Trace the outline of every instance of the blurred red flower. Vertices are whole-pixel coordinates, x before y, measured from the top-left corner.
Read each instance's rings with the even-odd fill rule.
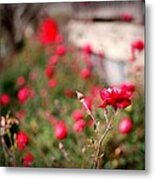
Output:
[[[68,131],[66,125],[63,121],[59,121],[61,122],[56,123],[54,129],[54,133],[55,137],[59,140],[65,139],[67,137]]]
[[[121,120],[118,127],[119,129],[120,134],[128,134],[130,131],[131,133],[131,131],[133,127],[133,123],[131,119],[127,117],[126,117],[122,119]]]
[[[6,106],[7,105],[10,103],[10,95],[8,93],[4,93],[0,95],[0,105]]]
[[[63,45],[59,45],[56,50],[56,54],[59,56],[64,56],[66,53],[66,47]]]
[[[103,101],[102,105],[99,107],[104,108],[108,105],[114,106],[112,107],[116,109],[119,108],[124,108],[130,105],[131,103],[131,93],[130,93],[126,90],[119,88],[114,87],[112,88],[105,89],[107,88],[105,88],[100,91],[100,96]]]
[[[16,140],[17,148],[20,150],[24,150],[26,146],[28,143],[28,137],[26,133],[22,131],[20,131],[17,133]]]
[[[28,87],[25,87],[21,88],[18,92],[18,98],[21,103],[24,104],[27,100],[29,96],[29,88]]]
[[[91,55],[93,53],[92,46],[89,44],[85,45],[82,49],[84,54],[87,55]]]
[[[48,83],[48,87],[51,88],[53,88],[57,86],[57,81],[54,79],[50,79]]]
[[[31,152],[28,152],[28,153],[24,155],[23,160],[23,165],[26,167],[30,167],[32,165],[34,158]]]
[[[142,51],[144,48],[144,41],[142,40],[138,40],[134,41],[131,45],[131,46],[133,50],[138,49],[136,50]]]
[[[72,114],[72,119],[73,117],[74,121],[77,121],[83,118],[83,114],[81,110],[77,109],[78,110],[74,110]]]
[[[18,86],[23,86],[25,83],[25,77],[23,76],[19,76],[16,82]]]
[[[55,20],[51,19],[52,18],[48,18],[46,19],[40,24],[39,28],[38,37],[39,35],[39,40],[42,45],[47,45],[51,43],[56,41],[56,39],[58,32],[58,28],[56,23]]]
[[[53,66],[57,64],[58,60],[58,56],[57,55],[53,55],[53,57],[52,55],[48,61],[48,64],[50,65],[54,65]]]
[[[75,95],[74,94],[73,90],[69,88],[65,88],[64,90],[64,94],[68,97],[71,98]]]
[[[45,74],[48,78],[52,78],[54,73],[54,68],[51,66],[47,66],[45,70]]]
[[[81,120],[76,121],[73,127],[74,131],[79,133],[83,131],[86,125],[86,123],[83,119],[79,119]]]
[[[89,79],[91,76],[91,71],[87,68],[85,68],[81,71],[80,76],[81,74],[81,78],[85,79]]]

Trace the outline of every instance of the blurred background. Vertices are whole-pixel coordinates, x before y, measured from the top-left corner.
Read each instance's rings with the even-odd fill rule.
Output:
[[[94,150],[84,147],[94,135],[93,122],[86,114],[80,103],[76,97],[76,89],[84,94],[88,106],[98,119],[103,119],[103,110],[97,107],[101,104],[100,93],[101,89],[107,87],[120,87],[126,83],[134,86],[134,96],[131,106],[121,112],[117,119],[115,128],[107,141],[103,158],[102,163],[100,168],[121,169],[145,169],[144,120],[144,37],[145,15],[145,2],[141,0],[136,1],[114,1],[59,3],[11,4],[0,4],[0,115],[6,118],[9,113],[11,117],[18,119],[19,123],[16,128],[12,127],[15,123],[14,120],[7,130],[3,126],[3,118],[1,118],[1,137],[0,166],[7,166],[59,167],[72,168],[92,168],[91,156]],[[125,117],[131,118],[133,129],[125,135],[121,133],[119,126],[120,120]],[[17,133],[20,131],[25,133],[21,138],[26,147],[22,148],[18,147]],[[5,130],[10,132],[11,143],[5,135]],[[63,132],[59,134],[58,122],[61,122],[60,128]],[[84,120],[77,125],[77,119]]]

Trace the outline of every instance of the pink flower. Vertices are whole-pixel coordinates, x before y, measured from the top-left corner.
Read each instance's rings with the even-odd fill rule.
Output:
[[[39,40],[42,45],[49,45],[51,43],[56,41],[56,39],[58,32],[58,28],[56,23],[53,19],[49,18],[46,19],[40,24],[39,29]]]
[[[72,114],[72,119],[73,117],[74,121],[77,121],[83,118],[83,114],[81,110],[74,110]]]
[[[56,50],[56,54],[59,56],[64,56],[66,53],[66,49],[64,45],[59,45]]]
[[[57,86],[57,81],[55,79],[51,79],[50,81],[49,79],[48,86],[49,88],[53,88]]]
[[[32,165],[34,158],[31,152],[28,152],[28,153],[24,155],[23,160],[23,165],[26,167],[28,167],[32,166]]]
[[[7,93],[2,93],[4,94],[0,95],[0,105],[6,106],[7,105],[10,103],[10,95]]]
[[[127,133],[131,132],[132,128],[133,128],[133,124],[131,119],[127,117],[126,117],[122,119],[121,120],[118,127],[119,127],[119,130],[120,134],[129,134]]]
[[[86,68],[82,70],[80,76],[81,74],[81,78],[85,79],[89,79],[91,76],[91,71],[87,68]]]
[[[19,150],[24,150],[26,146],[28,143],[28,137],[26,133],[22,131],[19,131],[16,137],[16,143]]]
[[[16,83],[17,83],[18,86],[23,86],[25,83],[25,77],[23,76],[19,76]]]
[[[86,123],[83,119],[79,119],[81,120],[76,121],[73,128],[75,132],[78,132],[79,133],[83,131],[86,125]]]
[[[64,122],[62,121],[61,121],[57,123],[56,124],[54,128],[54,133],[55,137],[59,140],[65,139],[67,137],[68,131],[66,126]]]
[[[114,87],[112,88],[105,89],[107,88],[105,88],[101,90],[100,95],[100,96],[103,101],[102,105],[100,107],[104,108],[108,105],[113,106],[113,108],[117,109],[118,108],[124,108],[130,105],[131,103],[131,94],[126,90],[120,88],[116,88]]]
[[[54,74],[54,68],[51,66],[47,66],[45,70],[45,74],[48,78],[52,78]]]
[[[28,87],[25,87],[21,88],[18,92],[18,98],[20,102],[24,104],[27,100],[29,96],[29,88]]]

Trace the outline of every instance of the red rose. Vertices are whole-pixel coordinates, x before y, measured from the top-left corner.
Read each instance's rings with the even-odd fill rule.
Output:
[[[18,98],[21,103],[25,103],[29,96],[29,88],[28,87],[25,87],[21,88],[18,92]]]
[[[56,39],[58,32],[58,28],[56,23],[53,19],[49,18],[46,19],[40,24],[39,29],[39,40],[41,44],[46,45],[50,44],[51,43],[56,41]]]
[[[16,137],[16,143],[19,150],[24,150],[26,146],[28,143],[28,137],[26,133],[22,131],[19,131]]]
[[[104,108],[108,105],[114,106],[112,107],[116,109],[119,108],[124,108],[130,105],[131,103],[131,93],[130,93],[126,90],[119,88],[112,87],[114,88],[107,88],[109,89],[103,88],[105,89],[101,90],[100,94],[101,98],[103,101],[102,105],[100,107]]]
[[[126,117],[122,119],[119,124],[119,132],[122,134],[129,134],[127,133],[131,132],[132,128],[133,128],[133,124],[131,119],[127,117]]]
[[[25,155],[23,158],[23,165],[26,167],[30,167],[32,165],[34,158],[31,152],[30,152],[26,154]]]
[[[10,98],[9,94],[5,93],[3,93],[0,97],[0,104],[4,106],[8,105],[10,102]]]
[[[68,131],[66,126],[64,122],[62,121],[57,123],[56,124],[54,128],[54,133],[55,137],[59,140],[65,139],[67,137]]]
[[[74,112],[73,110],[72,117],[74,120],[75,121],[77,121],[83,118],[83,114],[81,110],[75,110]]]
[[[83,131],[86,125],[86,123],[83,119],[79,119],[81,120],[76,121],[73,128],[75,132],[78,132],[79,133]]]

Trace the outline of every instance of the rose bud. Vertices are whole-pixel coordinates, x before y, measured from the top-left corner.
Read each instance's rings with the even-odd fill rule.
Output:
[[[65,139],[67,137],[68,131],[66,126],[64,122],[62,121],[57,123],[56,124],[54,128],[54,133],[55,137],[59,140]]]
[[[22,131],[19,131],[16,137],[16,141],[17,147],[19,150],[24,150],[26,146],[28,143],[28,137],[26,133]]]
[[[131,133],[131,131],[133,127],[133,123],[131,119],[127,117],[123,118],[120,122],[118,127],[119,129],[120,134],[128,134],[130,131]]]
[[[26,154],[25,155],[23,158],[23,165],[26,167],[30,167],[32,165],[34,158],[31,152],[30,152]]]
[[[10,102],[10,98],[9,94],[5,93],[3,93],[0,97],[0,104],[4,106],[8,105]]]

